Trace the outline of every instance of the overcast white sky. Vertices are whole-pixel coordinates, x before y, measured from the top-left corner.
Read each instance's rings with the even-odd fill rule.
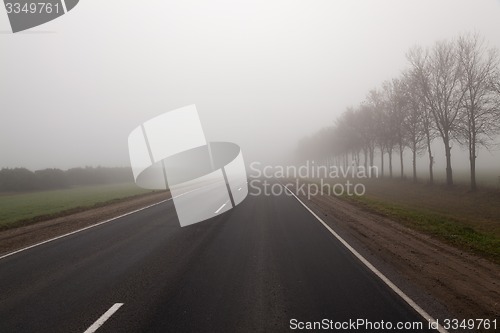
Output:
[[[490,44],[500,48],[500,0],[386,1],[379,0],[349,1],[248,1],[82,0],[70,13],[25,33],[12,34],[4,7],[0,8],[0,168],[21,166],[36,169],[50,167],[66,168],[86,165],[129,166],[127,136],[133,128],[160,113],[190,104],[196,104],[209,140],[231,141],[240,144],[247,161],[283,156],[293,148],[299,138],[331,123],[348,106],[360,103],[368,91],[395,76],[406,66],[405,52],[414,44],[429,46],[436,40],[456,37],[460,32],[475,31],[481,33]]]

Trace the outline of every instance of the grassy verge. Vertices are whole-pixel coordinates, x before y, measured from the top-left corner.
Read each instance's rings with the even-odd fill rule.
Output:
[[[364,196],[341,196],[340,198],[354,204],[363,209],[389,218],[408,227],[432,236],[460,249],[489,259],[500,264],[500,191],[496,189],[483,188],[471,193],[466,186],[455,186],[451,188],[438,184],[431,186],[424,183],[413,183],[409,181],[404,181],[384,179],[357,179],[350,182],[355,183],[365,184],[366,192]]]
[[[125,198],[136,196],[152,192],[149,190],[142,189],[131,183],[90,186],[77,187],[68,189],[34,192],[13,194],[0,194],[0,230],[8,229],[55,217],[66,215],[95,207],[101,206],[121,200]]]
[[[419,209],[383,201],[367,197],[344,197],[344,199],[354,203],[370,211],[390,218],[408,227],[428,234],[456,247],[464,250],[490,259],[495,262],[500,263],[500,238],[492,234],[479,231],[463,221],[459,218],[453,216],[445,215],[424,209]]]

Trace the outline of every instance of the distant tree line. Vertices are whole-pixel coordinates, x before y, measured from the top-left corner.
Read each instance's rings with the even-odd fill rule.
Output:
[[[72,186],[91,185],[130,182],[133,178],[131,169],[126,167],[86,167],[84,168],[74,168],[63,171],[59,169],[50,169],[38,170],[33,172],[25,168],[6,168],[0,169],[0,192],[9,192],[39,190],[60,189],[67,188]]]
[[[336,163],[347,166],[349,158],[356,165],[361,165],[361,156],[366,170],[374,164],[375,151],[380,152],[381,160],[381,175],[384,176],[385,156],[388,157],[389,177],[393,177],[393,153],[399,153],[400,177],[404,177],[403,152],[408,148],[412,154],[413,181],[417,181],[416,159],[426,153],[429,167],[429,180],[432,185],[434,180],[433,173],[434,156],[432,150],[432,142],[436,139],[442,140],[446,162],[446,183],[453,186],[453,178],[451,158],[453,141],[467,149],[469,157],[471,190],[476,190],[476,161],[479,147],[491,147],[500,130],[500,83],[499,54],[497,49],[489,47],[478,34],[464,34],[455,39],[437,42],[430,48],[414,47],[407,52],[408,67],[396,78],[384,82],[380,88],[374,89],[368,93],[366,98],[359,106],[348,108],[336,121],[335,125],[321,130],[312,136],[300,141],[296,152],[300,159],[310,159]]]

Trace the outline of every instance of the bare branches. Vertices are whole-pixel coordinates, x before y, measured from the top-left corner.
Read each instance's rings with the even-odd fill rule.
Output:
[[[460,81],[464,96],[461,102],[461,111],[459,115],[459,120],[456,132],[456,138],[460,143],[468,148],[471,173],[471,189],[476,190],[475,165],[475,161],[477,157],[477,150],[478,146],[483,146],[488,147],[492,142],[492,137],[500,128],[498,123],[500,106],[498,95],[494,83],[498,76],[498,71],[499,59],[497,50],[493,49],[488,49],[483,39],[476,35],[467,34],[460,36],[457,42],[457,50],[458,60],[462,70]]]
[[[473,34],[465,34],[454,40],[447,40],[438,42],[428,49],[417,46],[410,49],[406,55],[409,63],[409,68],[398,77],[384,82],[381,88],[371,90],[364,101],[356,108],[348,109],[328,131],[334,133],[329,136],[334,143],[328,143],[332,148],[320,151],[335,155],[342,155],[346,161],[349,153],[358,157],[359,163],[359,152],[363,151],[365,156],[365,166],[372,165],[375,147],[379,148],[383,173],[385,155],[389,155],[389,169],[392,177],[392,153],[396,148],[400,154],[401,175],[403,178],[403,149],[408,148],[412,151],[413,179],[417,181],[416,168],[416,158],[426,149],[428,153],[430,182],[433,183],[433,167],[434,161],[431,144],[434,138],[440,137],[445,148],[447,185],[453,185],[451,151],[454,141],[468,148],[471,172],[471,188],[475,190],[475,162],[479,146],[491,147],[500,130],[500,57],[498,50],[488,48],[483,39]],[[312,148],[308,151],[318,151]]]

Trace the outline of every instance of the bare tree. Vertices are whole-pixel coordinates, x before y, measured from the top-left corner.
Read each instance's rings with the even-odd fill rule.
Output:
[[[423,103],[422,118],[421,118],[423,130],[425,134],[425,139],[429,162],[429,182],[432,186],[434,182],[433,172],[434,158],[432,154],[432,143],[436,136],[436,131],[434,123],[434,117],[430,106],[426,99],[424,91],[425,82],[429,76],[429,67],[428,52],[425,52],[421,47],[417,46],[411,49],[407,54],[407,58],[411,65],[411,69],[409,72],[412,78],[413,84],[412,83],[413,91]]]
[[[366,104],[369,105],[373,113],[374,132],[375,143],[378,147],[380,151],[381,165],[381,172],[380,174],[383,179],[385,172],[384,155],[386,151],[389,151],[392,146],[390,140],[390,126],[389,122],[390,120],[386,111],[386,105],[383,94],[379,91],[373,88],[369,93],[366,99]],[[392,176],[392,167],[391,169],[391,178]]]
[[[399,79],[393,79],[393,80],[383,82],[383,88],[387,115],[386,134],[386,139],[387,149],[389,156],[389,171],[391,179],[392,177],[392,152],[395,146],[397,146],[400,156],[400,177],[404,178],[404,164],[403,159],[404,145],[404,128],[401,126],[404,118],[405,107],[405,103],[403,92],[401,88],[401,84]]]
[[[359,167],[360,161],[360,153],[363,148],[362,137],[360,134],[357,122],[358,116],[354,108],[347,108],[345,112],[341,116],[343,119],[343,125],[349,133],[347,135],[349,141],[348,148],[351,153],[352,158],[356,166],[356,168]]]
[[[428,132],[426,129],[426,107],[423,99],[421,95],[418,91],[418,83],[410,71],[403,73],[402,85],[403,85],[408,103],[407,105],[405,118],[402,124],[406,137],[406,142],[412,153],[412,160],[413,182],[417,182],[417,172],[416,165],[417,155],[420,155],[426,149],[426,136]],[[432,166],[431,168],[431,178],[432,176]]]
[[[372,106],[366,103],[362,103],[357,112],[358,118],[357,122],[359,126],[358,130],[361,136],[361,139],[363,143],[363,149],[365,152],[365,169],[367,173],[374,164],[374,154],[376,139],[376,128],[374,118],[374,111]]]
[[[467,147],[469,153],[470,171],[470,182],[471,190],[475,191],[477,187],[476,180],[476,167],[477,151],[479,146],[483,146],[488,147],[492,140],[493,135],[497,132],[499,125],[497,119],[499,107],[497,95],[494,84],[497,77],[498,67],[499,61],[497,49],[488,49],[484,42],[477,34],[473,35],[468,34],[460,36],[457,42],[458,50],[458,58],[462,69],[461,82],[464,92],[464,97],[461,102],[462,111],[458,128],[458,141]]]
[[[343,167],[347,169],[349,166],[349,152],[354,160],[355,153],[360,150],[361,143],[361,139],[358,132],[357,128],[356,117],[354,109],[349,108],[336,120],[334,129],[335,133],[335,140],[340,147],[340,149],[336,151],[336,155],[341,157],[343,161]]]
[[[403,156],[406,145],[406,129],[403,125],[407,112],[408,104],[407,95],[402,81],[398,78],[392,80],[393,92],[393,112],[392,121],[394,125],[393,127],[395,138],[397,145],[399,153],[400,159],[400,178],[403,179],[404,177],[404,161]]]
[[[424,67],[429,67],[422,73],[426,74],[420,76],[422,89],[426,102],[432,113],[438,133],[442,140],[445,148],[446,164],[446,182],[449,186],[453,185],[453,176],[451,162],[452,139],[456,136],[456,130],[459,119],[459,114],[464,94],[461,84],[462,69],[457,54],[457,44],[452,41],[442,41],[436,43],[432,49]]]

